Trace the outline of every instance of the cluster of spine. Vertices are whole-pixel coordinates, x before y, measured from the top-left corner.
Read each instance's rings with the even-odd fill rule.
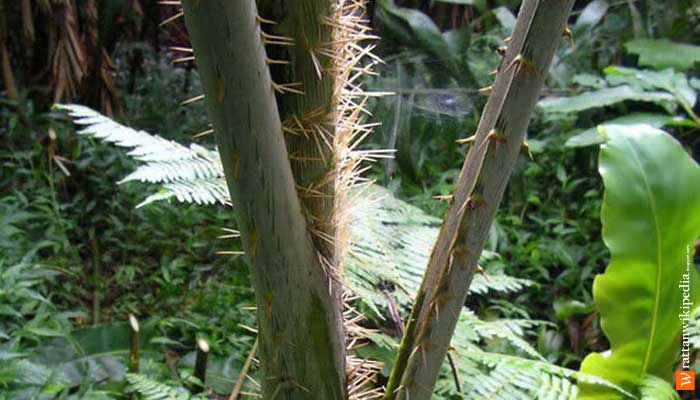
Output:
[[[364,315],[351,305],[357,298],[353,296],[351,292],[346,292],[343,298],[345,309],[343,314],[346,336],[346,371],[348,400],[364,400],[379,399],[383,397],[383,389],[376,386],[376,377],[383,366],[382,362],[364,359],[355,355],[356,350],[368,344],[366,337],[369,330],[358,324],[365,319]]]
[[[371,34],[365,18],[365,0],[338,0],[333,2],[329,14],[324,17],[322,31],[327,30],[329,40],[313,43],[288,36],[267,34],[263,38],[267,45],[292,46],[304,46],[305,50],[290,53],[307,55],[311,60],[314,76],[307,76],[306,82],[276,83],[274,89],[282,96],[317,96],[325,90],[330,89],[328,101],[312,107],[314,100],[300,101],[302,107],[281,107],[281,114],[285,114],[285,108],[293,108],[295,112],[285,115],[282,125],[287,138],[289,156],[297,181],[298,194],[305,208],[309,230],[317,246],[320,262],[329,281],[330,290],[342,289],[343,260],[350,246],[348,212],[354,202],[352,197],[360,195],[361,190],[354,190],[351,196],[351,188],[368,183],[362,175],[367,168],[363,163],[390,156],[392,152],[384,150],[360,150],[359,146],[377,124],[364,122],[365,117],[371,114],[365,108],[370,97],[385,94],[365,91],[362,86],[362,75],[373,74],[372,66],[382,61],[371,52],[376,46],[362,42],[378,39]],[[366,344],[367,330],[359,325],[365,317],[352,306],[354,298],[347,290],[343,296],[347,356],[346,370],[349,399],[378,399],[384,394],[373,384],[377,373],[382,367],[380,363],[359,358],[354,355],[354,350]],[[270,65],[288,64],[296,62],[267,58]],[[305,178],[310,170],[321,170],[321,174],[310,180]],[[270,20],[260,19],[265,23],[272,24]]]
[[[342,274],[342,262],[351,246],[348,228],[350,221],[348,213],[355,202],[354,198],[363,192],[356,187],[369,183],[362,175],[367,169],[366,162],[372,162],[392,155],[391,150],[363,150],[358,147],[379,123],[364,123],[365,117],[370,115],[366,108],[368,100],[373,96],[381,96],[385,93],[367,92],[362,88],[363,76],[374,74],[372,67],[382,61],[373,54],[374,44],[363,46],[361,42],[376,40],[375,36],[370,34],[365,17],[365,0],[337,0],[333,6],[332,13],[324,22],[333,28],[333,39],[321,54],[331,59],[332,66],[331,73],[335,80],[333,96],[335,134],[332,139],[333,170],[329,171],[327,178],[336,187],[331,224],[335,227],[335,249],[338,262],[337,271]],[[355,355],[355,350],[367,344],[367,329],[359,325],[365,318],[353,305],[355,298],[348,289],[343,297],[346,340],[346,367],[349,400],[374,399],[383,397],[381,389],[376,387],[375,378],[382,367],[381,363],[360,358]]]
[[[350,247],[348,229],[349,218],[347,214],[353,202],[350,193],[350,188],[368,182],[361,175],[369,168],[362,163],[392,156],[391,150],[362,150],[357,148],[379,123],[363,123],[364,117],[370,115],[366,108],[369,97],[385,95],[384,93],[368,92],[362,88],[362,76],[374,74],[372,66],[382,61],[372,53],[375,45],[362,46],[361,41],[378,39],[371,35],[364,16],[365,0],[337,0],[334,5],[333,13],[325,22],[334,28],[333,42],[329,44],[329,51],[325,55],[331,58],[333,66],[333,75],[335,79],[334,92],[332,98],[335,102],[335,134],[333,140],[333,163],[335,169],[328,177],[333,179],[335,188],[333,224],[336,228],[336,252],[342,270],[342,261]],[[368,59],[369,63],[361,64]]]
[[[260,18],[275,34],[263,33],[263,43],[284,49],[270,49],[268,61],[274,78],[278,80],[289,79],[291,83],[274,83],[273,88],[277,93],[289,155],[297,186],[298,195],[304,207],[309,229],[317,248],[320,262],[328,279],[330,289],[340,293],[342,286],[342,260],[349,247],[346,214],[349,188],[363,182],[361,162],[385,156],[383,151],[361,151],[357,147],[371,132],[375,124],[364,124],[363,120],[368,113],[365,107],[369,97],[378,94],[365,92],[361,87],[363,74],[372,74],[372,65],[381,61],[371,53],[375,45],[364,45],[363,41],[377,39],[369,33],[364,14],[365,0],[337,0],[333,1],[308,1],[302,8],[308,7],[321,14],[310,18],[301,14],[310,10],[291,10],[288,15],[282,15],[286,26],[275,31],[274,21]],[[312,21],[322,19],[318,27],[304,27],[300,21]],[[278,65],[291,65],[281,69]]]

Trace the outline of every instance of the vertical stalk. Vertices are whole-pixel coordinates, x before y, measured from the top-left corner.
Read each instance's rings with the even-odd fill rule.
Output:
[[[8,37],[7,15],[9,14],[6,8],[5,0],[0,0],[0,57],[2,57],[1,68],[3,81],[8,98],[12,100],[17,100],[19,96],[15,77],[10,60],[10,53],[7,47]]]
[[[268,65],[255,0],[184,0],[182,4],[203,85],[209,117],[212,123],[238,222],[256,294],[263,399],[346,399],[342,317],[336,294],[331,291],[299,200],[282,130],[282,125]]]
[[[0,39],[0,54],[2,57],[2,67],[3,81],[7,93],[7,97],[12,100],[16,100],[20,98],[19,97],[16,81],[14,74],[10,61],[10,55],[3,37],[3,39]]]
[[[207,341],[203,339],[197,339],[197,348],[195,364],[194,371],[194,375],[203,385],[196,384],[192,389],[193,394],[201,393],[205,389],[207,362],[208,356],[210,349],[209,345]]]
[[[139,373],[140,367],[140,329],[138,321],[133,314],[129,314],[129,321],[131,336],[131,345],[130,354],[129,373]]]
[[[516,25],[505,56],[497,75],[471,147],[465,161],[430,260],[420,291],[417,296],[387,389],[384,399],[417,400],[430,399],[464,303],[491,225],[518,156],[525,144],[524,139],[530,117],[539,96],[556,48],[559,43],[573,5],[573,0],[525,0],[521,6]]]
[[[31,0],[21,0],[21,12],[23,24],[23,37],[25,46],[30,46],[34,43],[35,39],[35,35],[34,18],[32,10]]]

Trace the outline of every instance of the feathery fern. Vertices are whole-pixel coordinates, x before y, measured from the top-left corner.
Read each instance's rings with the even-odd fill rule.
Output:
[[[183,388],[176,388],[157,381],[141,374],[134,374],[130,373],[125,375],[128,383],[127,391],[141,395],[143,400],[185,400],[204,399],[207,397],[191,395],[189,391]]]
[[[388,281],[396,287],[394,294],[402,305],[408,305],[412,300],[411,296],[417,292],[433,245],[437,237],[440,224],[440,220],[427,214],[418,208],[396,198],[387,189],[374,185],[364,189],[350,211],[350,224],[351,250],[345,262],[350,286],[357,292],[363,295],[363,300],[377,306],[386,302],[386,297],[376,289]],[[500,274],[479,275],[475,275],[470,293],[485,294],[490,291],[506,293],[515,292],[534,283],[526,279],[515,278]],[[500,257],[496,252],[483,251],[481,260],[484,265]]]
[[[161,190],[145,199],[138,207],[157,201],[174,197],[183,202],[193,202],[199,204],[229,203],[229,197],[219,156],[216,150],[210,150],[193,143],[188,147],[143,131],[138,131],[120,124],[87,107],[72,104],[70,105],[56,105],[55,108],[66,111],[72,117],[75,124],[84,126],[77,134],[93,137],[119,146],[132,149],[126,154],[145,163],[118,183],[133,181],[163,184]]]
[[[546,361],[525,341],[524,336],[528,330],[536,325],[536,321],[524,320],[504,320],[482,321],[467,309],[461,314],[452,343],[452,354],[455,360],[456,371],[450,371],[445,367],[437,385],[436,398],[453,399],[488,400],[523,400],[542,399],[575,400],[579,391],[577,383],[587,383],[607,386],[624,394],[624,390],[598,377],[554,365]],[[481,341],[499,338],[525,355],[521,356],[482,350]],[[369,336],[375,345],[386,350],[395,351],[398,345],[394,338],[381,334],[373,334]],[[459,383],[459,391],[455,383],[456,378]]]

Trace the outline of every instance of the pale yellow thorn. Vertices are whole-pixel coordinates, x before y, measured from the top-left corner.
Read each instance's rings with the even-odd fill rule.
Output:
[[[476,135],[472,135],[471,137],[458,139],[457,138],[456,143],[461,144],[470,144],[474,143],[476,139]]]
[[[219,255],[243,255],[246,253],[243,251],[217,251],[216,254]]]
[[[178,58],[173,60],[173,64],[188,62],[195,61],[195,57],[193,56],[187,56],[189,57],[184,57]]]
[[[214,133],[214,129],[208,129],[206,130],[192,135],[193,138],[197,138],[201,137]]]
[[[205,96],[202,94],[203,95],[196,96],[186,100],[182,102],[181,103],[182,106],[193,103],[199,101],[204,100]]]
[[[255,18],[257,23],[262,24],[266,24],[275,25],[276,23],[276,22],[271,20],[265,19],[261,17],[258,15],[257,14]]]
[[[168,18],[159,24],[160,27],[164,26],[184,16],[184,12],[180,12]]]

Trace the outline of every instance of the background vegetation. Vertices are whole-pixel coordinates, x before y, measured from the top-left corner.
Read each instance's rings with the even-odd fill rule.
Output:
[[[206,338],[212,350],[207,381],[212,398],[230,393],[253,343],[254,313],[247,309],[253,303],[246,264],[216,252],[230,250],[230,241],[217,239],[233,221],[222,207],[162,202],[134,209],[145,198],[143,185],[132,182],[114,185],[138,165],[134,160],[100,141],[77,136],[67,116],[49,108],[55,101],[85,103],[126,124],[180,142],[213,145],[211,136],[191,137],[208,129],[202,102],[180,103],[200,93],[198,77],[185,53],[176,50],[188,40],[181,19],[159,26],[177,11],[151,2],[134,0],[88,0],[0,1],[0,38],[4,87],[0,104],[0,369],[0,398],[124,398],[124,387],[147,387],[145,379],[169,383],[173,389],[191,386],[196,338]],[[527,320],[522,337],[549,362],[577,370],[586,354],[609,348],[592,303],[592,280],[611,260],[601,237],[600,214],[603,186],[597,171],[596,125],[608,122],[646,122],[672,133],[697,161],[700,157],[700,124],[696,99],[700,84],[700,39],[700,6],[691,1],[593,1],[577,1],[572,21],[573,42],[559,49],[541,102],[528,133],[533,162],[523,156],[517,164],[487,248],[498,255],[488,265],[487,274],[507,274],[533,283],[497,296],[469,296],[468,305],[484,322],[504,318]],[[441,217],[447,203],[435,197],[451,193],[467,148],[455,142],[474,133],[486,97],[479,93],[500,60],[498,50],[511,30],[518,2],[482,0],[406,1],[379,0],[370,3],[372,26],[381,39],[378,53],[385,61],[367,84],[372,90],[395,92],[370,104],[374,119],[382,122],[367,146],[397,148],[395,159],[375,164],[368,174],[395,195],[434,217]],[[141,319],[145,340],[142,373],[120,381],[109,378],[124,375],[128,330],[124,322],[130,313]],[[388,337],[397,335],[397,322],[369,304],[363,305],[367,325]],[[378,340],[365,353],[390,363],[390,347]],[[483,347],[499,350],[508,344],[497,335],[483,335]],[[442,390],[441,395],[457,398],[452,391]],[[677,49],[672,42],[688,45]]]

